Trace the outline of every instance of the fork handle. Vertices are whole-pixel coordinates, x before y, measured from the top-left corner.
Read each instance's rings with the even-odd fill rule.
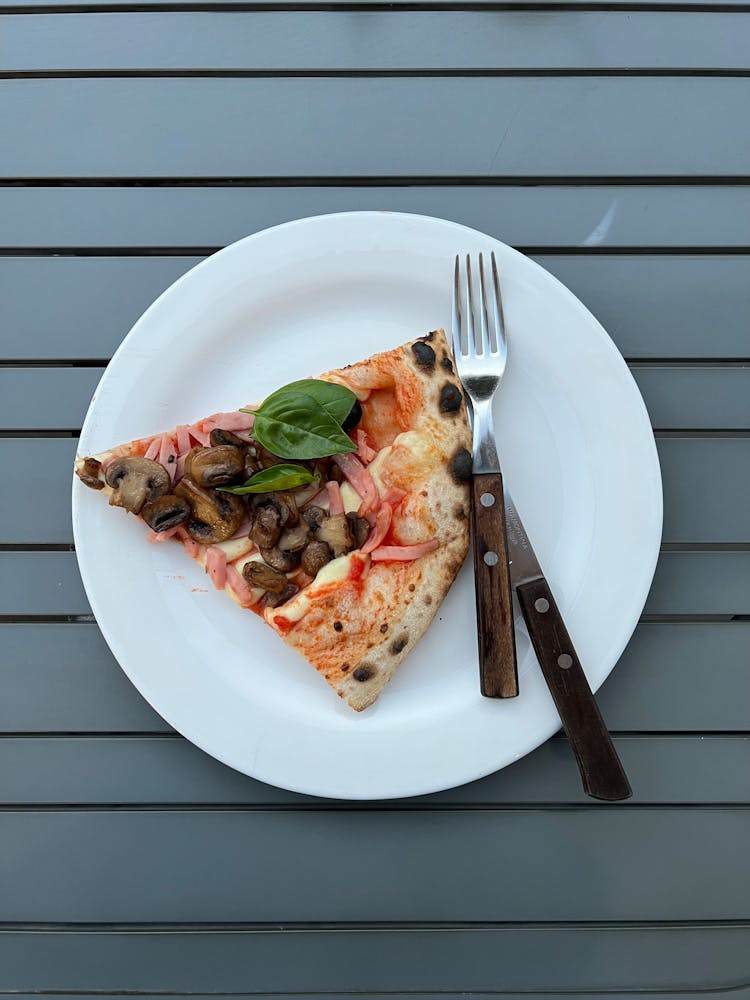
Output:
[[[541,577],[517,585],[517,594],[535,652],[577,762],[586,795],[606,801],[619,801],[631,797],[631,787],[605,724],[547,581]]]
[[[508,563],[502,475],[498,472],[473,475],[472,487],[472,529],[481,694],[491,698],[510,698],[518,695],[518,683],[513,608]]]

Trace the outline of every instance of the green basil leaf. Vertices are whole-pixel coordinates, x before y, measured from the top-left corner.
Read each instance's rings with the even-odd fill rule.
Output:
[[[309,484],[317,478],[308,470],[299,465],[291,464],[279,464],[262,470],[251,477],[247,482],[240,486],[224,487],[217,487],[219,491],[240,495],[263,493],[292,489]]]
[[[353,391],[339,384],[316,379],[302,379],[289,384],[272,393],[260,406],[258,412],[262,414],[270,407],[274,407],[288,395],[300,392],[312,397],[339,425],[343,423],[354,405],[357,397]]]
[[[301,389],[286,389],[270,396],[256,414],[252,432],[254,438],[268,450],[281,458],[308,460],[348,452],[357,451],[356,446],[328,410],[321,405],[317,399]]]

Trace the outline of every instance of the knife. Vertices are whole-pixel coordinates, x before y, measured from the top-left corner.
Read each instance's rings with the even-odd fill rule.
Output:
[[[514,503],[506,486],[504,493],[507,544],[511,585],[514,589],[541,669],[575,756],[586,794],[594,798],[609,801],[625,800],[632,795],[631,787],[594,697],[549,585],[544,575]]]

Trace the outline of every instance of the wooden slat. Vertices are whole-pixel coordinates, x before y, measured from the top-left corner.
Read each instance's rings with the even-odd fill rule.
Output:
[[[547,996],[562,991],[616,991],[619,999],[623,990],[658,991],[699,990],[702,998],[713,985],[729,990],[745,981],[750,925],[740,925],[637,927],[496,927],[368,929],[184,929],[0,929],[1,984],[7,990],[121,991],[155,994],[163,991],[220,996],[222,991],[262,993],[328,991],[383,993],[398,1000],[392,990],[410,991],[398,996],[430,1000],[425,991],[436,990],[434,997],[500,990],[504,998],[516,989],[533,998],[532,990],[543,990]]]
[[[559,994],[546,991],[542,994],[523,990],[519,992],[502,991],[503,1000],[547,1000],[551,997],[566,998],[570,993]],[[216,993],[206,994],[182,994],[176,993],[169,996],[175,1000],[229,1000],[237,995]],[[692,994],[682,991],[659,991],[659,1000],[686,1000]],[[726,1000],[726,991],[721,989],[713,990],[700,991],[701,1000]],[[643,991],[618,991],[616,995],[617,1000],[643,1000]],[[461,991],[462,1000],[485,1000],[487,992]],[[326,1000],[350,1000],[352,993],[337,993],[316,994]],[[414,993],[388,992],[385,996],[390,1000],[413,1000]],[[739,987],[737,991],[732,993],[733,1000],[747,1000],[750,995],[750,988]],[[285,1000],[310,1000],[310,993],[284,993]],[[444,993],[419,993],[419,1000],[444,1000]],[[38,1000],[39,994],[16,993],[13,1000]],[[88,1000],[89,994],[68,993],[65,1000]],[[121,994],[97,993],[104,1000],[119,1000]],[[357,1000],[379,1000],[379,995],[360,993]],[[602,997],[612,995],[603,993]]]
[[[739,808],[582,808],[496,811],[336,810],[306,812],[303,823],[294,811],[7,811],[2,814],[3,850],[0,854],[0,921],[130,922],[449,921],[558,921],[745,920],[750,876],[750,810]],[[512,864],[486,864],[500,843]]]
[[[78,0],[73,4],[68,0],[0,0],[0,9],[11,11],[54,10],[67,11],[70,7],[81,8],[100,8],[104,10],[121,8],[138,10],[145,8],[164,6],[164,0],[141,0],[137,3],[126,3],[122,0]],[[492,8],[497,7],[497,0],[473,0],[470,4],[463,0],[455,0],[449,5],[439,0],[395,0],[388,0],[388,8],[417,7],[421,10],[442,10],[447,7]],[[347,11],[351,8],[369,7],[378,8],[383,7],[383,0],[309,0],[297,0],[287,5],[293,8],[300,7],[314,11],[334,7]],[[706,0],[672,0],[668,3],[664,0],[641,0],[639,6],[679,10],[706,7]],[[201,6],[207,9],[214,7],[220,10],[233,7],[241,8],[247,6],[247,0],[214,0]],[[629,7],[633,0],[593,0],[592,6],[613,7]],[[747,6],[746,0],[722,0],[714,5],[720,10],[737,7],[741,10]],[[278,0],[254,0],[252,7],[285,8]],[[513,7],[519,9],[540,7],[539,0],[514,0]],[[545,7],[552,6],[564,9],[570,7],[571,0],[545,0]],[[188,9],[193,5],[193,0],[175,0],[170,6],[176,8],[183,6]]]
[[[626,357],[643,358],[748,357],[747,318],[750,314],[750,283],[747,278],[750,256],[627,256],[541,255],[535,259],[569,286],[599,318]],[[0,326],[0,358],[11,359],[109,358],[142,311],[170,284],[201,259],[194,257],[148,257],[49,257],[0,259],[0,292],[4,321]],[[18,219],[9,224],[5,216],[2,232],[19,237],[24,233]],[[644,207],[644,217],[651,218],[659,202]],[[122,225],[119,214],[111,226]]]
[[[5,738],[0,743],[4,766],[0,773],[0,805],[76,805],[80,804],[181,805],[245,804],[254,806],[299,805],[316,801],[267,786],[229,769],[182,739],[146,738]],[[619,737],[614,741],[635,793],[628,805],[677,804],[750,804],[750,735],[743,737]],[[531,755],[492,776],[466,786],[416,800],[427,807],[560,804],[590,804],[582,789],[579,775],[567,740],[557,739],[543,745]]]
[[[750,623],[723,623],[719,624],[643,624],[638,627],[619,664],[598,694],[599,704],[612,731],[694,732],[734,732],[748,729],[747,706],[750,701],[750,673],[747,669],[747,650],[750,639]],[[0,644],[5,652],[0,663],[0,733],[143,733],[170,732],[169,727],[143,700],[116,663],[95,625],[68,624],[0,625]]]
[[[712,366],[633,366],[633,374],[646,403],[654,430],[733,430],[750,428],[750,367]],[[79,430],[96,386],[105,369],[98,367],[62,367],[0,368],[0,430]]]
[[[6,80],[0,90],[0,119],[4,124],[4,154],[0,168],[2,177],[307,176],[586,176],[738,176],[747,170],[750,136],[746,128],[746,81],[734,78],[562,77],[466,78],[328,78],[261,79],[54,79]],[[465,109],[482,107],[482,115],[467,114]]]
[[[728,437],[686,438],[663,437],[658,439],[665,502],[664,541],[672,543],[740,543],[750,541],[750,439]],[[63,544],[72,542],[70,487],[76,443],[73,439],[50,439],[0,438],[0,462],[15,471],[0,494],[0,544]]]
[[[0,60],[5,71],[96,70],[102,71],[172,69],[239,70],[431,70],[655,68],[710,69],[747,69],[750,49],[750,21],[742,14],[639,12],[582,12],[572,19],[567,12],[361,12],[334,13],[297,11],[284,13],[137,12],[127,13],[20,16],[6,15],[0,24]]]
[[[345,211],[397,211],[445,218],[487,233],[517,247],[605,249],[628,248],[747,248],[750,217],[750,188],[740,185],[597,185],[442,184],[436,176],[436,183],[352,186],[343,181],[340,185],[226,186],[12,186],[0,188],[0,248],[143,248],[218,248],[259,230],[302,217]],[[684,277],[686,269],[708,281],[703,262],[687,258],[673,264]],[[707,297],[703,283],[700,290],[711,305],[712,334],[721,336],[715,313],[724,287]],[[644,284],[657,311],[663,294],[654,274]],[[300,154],[290,165],[278,164],[276,173],[291,175],[310,164]],[[442,153],[430,169],[449,173],[449,164]],[[369,177],[381,171],[375,159],[365,168]],[[190,164],[180,165],[177,175],[189,175]],[[657,326],[659,318],[647,313],[649,327]],[[684,294],[695,300],[697,294],[685,288]],[[363,81],[375,84],[411,81]],[[189,81],[149,81],[156,84]],[[665,269],[657,257],[653,266]],[[393,158],[393,174],[400,159]]]
[[[646,403],[653,428],[660,430],[693,429],[750,429],[750,365],[742,367],[699,367],[691,366],[661,367],[633,367],[632,372]]]

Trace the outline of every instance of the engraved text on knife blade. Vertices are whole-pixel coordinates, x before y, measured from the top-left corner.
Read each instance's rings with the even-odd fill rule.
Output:
[[[543,575],[542,571],[517,510],[506,488],[505,495],[506,532],[508,541],[510,574],[512,583],[517,585],[525,580],[532,579]]]

